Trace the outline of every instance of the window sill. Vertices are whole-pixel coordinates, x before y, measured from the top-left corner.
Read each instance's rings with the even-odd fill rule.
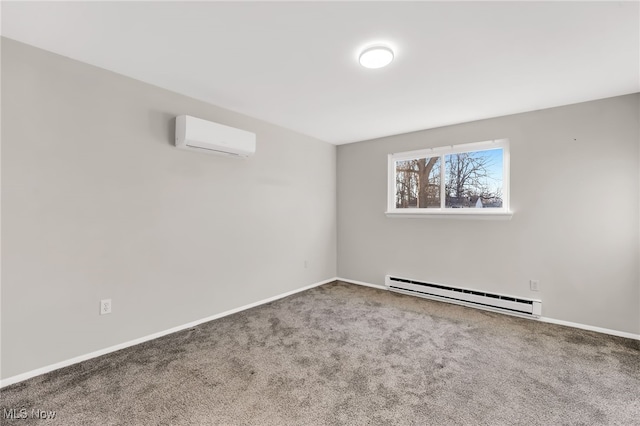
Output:
[[[443,219],[483,220],[511,220],[514,212],[497,211],[499,212],[475,211],[471,209],[466,209],[461,211],[451,211],[443,212],[439,210],[437,211],[394,211],[389,211],[385,212],[385,216],[393,218],[420,218]]]

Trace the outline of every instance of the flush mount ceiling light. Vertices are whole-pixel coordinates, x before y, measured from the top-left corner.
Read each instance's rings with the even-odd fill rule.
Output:
[[[359,57],[359,61],[362,66],[366,68],[374,69],[379,68],[386,66],[392,62],[394,58],[394,53],[389,47],[381,45],[377,45],[364,49]]]

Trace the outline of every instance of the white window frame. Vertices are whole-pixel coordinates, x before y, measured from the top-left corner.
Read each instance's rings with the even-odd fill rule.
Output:
[[[510,180],[510,164],[509,139],[497,139],[487,141],[438,147],[405,152],[393,153],[388,155],[388,198],[386,216],[391,217],[416,218],[450,218],[473,219],[511,219],[513,214],[510,210],[509,198]],[[445,187],[444,183],[445,165],[444,157],[451,154],[492,150],[492,149],[503,148],[503,208],[466,208],[462,209],[446,208],[396,208],[396,177],[395,162],[409,160],[420,158],[426,158],[441,157],[441,203],[445,200]]]

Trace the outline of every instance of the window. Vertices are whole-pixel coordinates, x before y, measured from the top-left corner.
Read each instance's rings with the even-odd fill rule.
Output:
[[[389,155],[389,175],[387,216],[425,217],[429,216],[488,217],[511,217],[508,201],[509,190],[509,150],[507,139],[427,149]]]

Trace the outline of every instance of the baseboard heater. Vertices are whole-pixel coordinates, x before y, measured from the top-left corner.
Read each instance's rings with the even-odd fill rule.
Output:
[[[541,301],[539,300],[521,298],[475,290],[419,281],[387,275],[385,278],[385,285],[389,290],[405,294],[413,295],[477,308],[514,315],[537,318],[541,316]]]

